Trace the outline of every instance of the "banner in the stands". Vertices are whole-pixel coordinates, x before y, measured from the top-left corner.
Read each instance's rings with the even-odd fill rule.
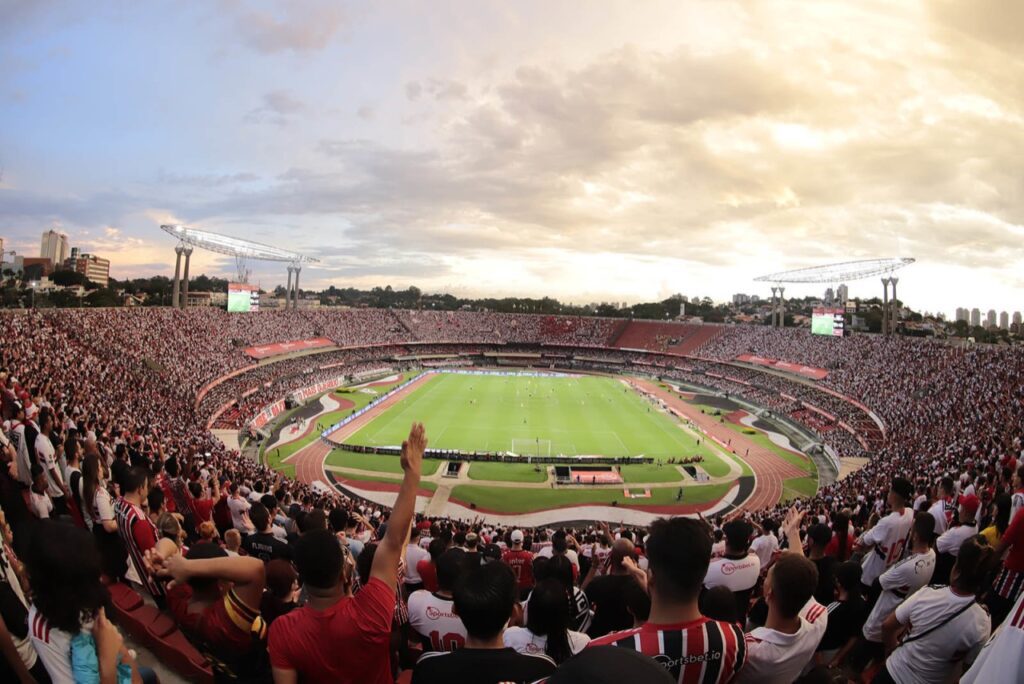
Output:
[[[802,365],[780,360],[773,359],[747,354],[742,354],[735,359],[738,361],[773,368],[777,370],[802,376],[815,380],[822,380],[828,376],[828,371],[824,369],[820,368]]]
[[[335,346],[330,339],[321,337],[312,339],[290,341],[250,347],[245,349],[245,353],[252,358],[261,359],[279,355],[292,353],[319,348]]]

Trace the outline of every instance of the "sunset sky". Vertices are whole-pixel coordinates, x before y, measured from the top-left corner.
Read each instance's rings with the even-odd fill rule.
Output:
[[[770,293],[751,279],[768,272],[860,258],[911,256],[919,261],[901,274],[900,295],[913,308],[952,314],[956,306],[1024,310],[1024,2],[1013,0],[692,1],[396,2],[75,2],[0,0],[0,237],[20,254],[37,256],[41,231],[57,225],[77,245],[111,259],[115,278],[173,273],[174,241],[157,227],[170,221],[302,251],[322,260],[302,273],[303,286],[416,286],[466,295],[552,295],[571,302],[652,300],[677,292],[725,300],[734,292]],[[235,264],[217,255],[196,252],[191,271],[229,276]],[[285,280],[284,265],[255,264],[253,280],[269,288]],[[851,295],[881,294],[875,279],[850,285]],[[787,295],[819,294],[823,287],[791,286]]]

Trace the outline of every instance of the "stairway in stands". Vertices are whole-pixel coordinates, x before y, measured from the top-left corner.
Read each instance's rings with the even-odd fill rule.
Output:
[[[690,355],[694,354],[703,346],[715,338],[723,332],[724,326],[713,324],[705,324],[698,326],[690,326],[698,328],[679,345],[672,350],[676,353],[686,355]]]

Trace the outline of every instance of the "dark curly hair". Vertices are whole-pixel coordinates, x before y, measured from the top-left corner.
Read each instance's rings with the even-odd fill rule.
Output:
[[[25,560],[32,588],[34,605],[51,626],[72,634],[77,633],[85,622],[94,618],[100,608],[108,602],[109,594],[101,582],[101,558],[92,535],[68,523],[46,520],[40,522],[32,529]]]

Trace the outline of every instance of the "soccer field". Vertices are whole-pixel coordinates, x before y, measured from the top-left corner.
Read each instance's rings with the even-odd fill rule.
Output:
[[[679,426],[675,419],[658,410],[617,379],[602,377],[546,377],[439,374],[433,376],[345,441],[350,444],[369,446],[400,446],[413,421],[423,421],[432,448],[489,451],[515,451],[524,455],[558,455],[647,456],[659,459],[704,456],[702,467],[713,477],[728,475],[729,467],[716,452]]]

